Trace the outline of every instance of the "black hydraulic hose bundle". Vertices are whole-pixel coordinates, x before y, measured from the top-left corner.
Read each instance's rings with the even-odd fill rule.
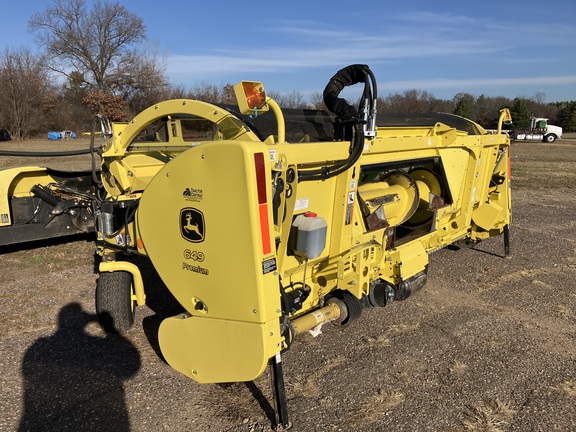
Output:
[[[298,182],[307,181],[326,180],[342,173],[346,171],[356,163],[362,153],[364,141],[362,128],[360,124],[354,124],[354,141],[351,147],[351,153],[347,159],[334,165],[330,165],[317,169],[299,170]]]
[[[12,151],[8,151],[0,150],[0,156],[6,156],[29,157],[59,157],[80,155],[92,153],[92,149],[80,149],[82,150],[77,150],[49,152],[30,152]]]
[[[346,171],[354,165],[362,154],[365,134],[363,125],[367,122],[372,122],[375,114],[377,93],[376,82],[373,73],[367,65],[355,64],[342,69],[331,78],[323,93],[324,102],[327,108],[337,116],[337,121],[345,125],[352,125],[354,134],[349,157],[343,161],[317,169],[304,169],[299,171],[298,181],[309,181],[324,180],[338,175]],[[349,104],[345,99],[337,97],[344,88],[361,82],[365,83],[362,99],[358,110]]]
[[[61,157],[91,154],[91,167],[92,179],[98,190],[102,188],[102,183],[98,176],[98,171],[95,158],[96,154],[101,155],[101,149],[95,147],[95,138],[96,119],[95,119],[92,126],[90,145],[88,149],[61,151],[42,152],[32,151],[12,151],[0,150],[0,156],[27,157]]]
[[[324,90],[323,94],[324,102],[328,110],[332,112],[340,118],[358,118],[358,111],[344,99],[337,97],[346,86],[350,86],[362,82],[366,82],[366,76],[369,69],[368,65],[351,65],[338,71],[330,80]]]
[[[94,145],[95,127],[96,121],[94,121],[92,129],[90,147],[87,149],[74,150],[60,151],[40,152],[36,151],[14,151],[0,150],[0,156],[29,157],[60,157],[82,155],[87,154],[91,154],[93,161],[92,168],[93,172],[97,171],[94,165],[94,154],[99,152]],[[93,173],[95,183],[99,185],[99,179],[98,181]]]

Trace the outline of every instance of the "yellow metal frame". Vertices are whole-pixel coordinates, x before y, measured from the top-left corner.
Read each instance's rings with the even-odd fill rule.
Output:
[[[132,280],[134,291],[133,300],[135,300],[137,305],[141,306],[145,305],[146,296],[145,293],[143,280],[138,266],[132,263],[124,261],[109,261],[99,263],[99,272],[107,272],[124,271],[130,273],[132,276]]]
[[[115,260],[115,255],[128,249],[149,257],[161,279],[187,312],[163,321],[159,333],[159,344],[168,362],[179,371],[200,382],[250,381],[262,373],[268,360],[287,347],[293,336],[323,322],[337,319],[346,312],[334,293],[346,292],[359,300],[368,295],[376,282],[397,286],[426,272],[429,253],[464,238],[480,240],[503,233],[511,222],[509,138],[501,132],[502,123],[509,120],[509,111],[502,110],[497,134],[487,134],[479,125],[475,136],[441,123],[425,127],[378,127],[374,138],[364,140],[361,157],[346,171],[324,179],[300,181],[300,174],[348,159],[351,142],[286,143],[285,119],[278,104],[266,96],[260,83],[253,83],[265,102],[257,111],[272,110],[277,120],[277,133],[262,141],[239,118],[214,105],[194,100],[174,100],[158,103],[139,114],[129,123],[113,123],[113,137],[103,148],[101,174],[108,201],[116,205],[138,203],[135,215],[118,237],[130,240],[120,245],[116,237],[98,232],[98,251],[104,259],[99,268],[100,272],[127,271],[133,276],[133,298],[139,306],[147,301],[140,268],[129,262]],[[42,167],[28,167],[0,172],[0,226],[10,225],[9,196],[30,196],[32,186],[54,181]],[[290,249],[289,242],[294,218],[310,210],[326,221],[326,245],[319,255],[307,260]],[[436,169],[429,186],[425,175],[414,182],[385,182],[392,167],[401,167],[407,174],[411,166]],[[210,122],[216,132],[207,140],[185,139],[182,122],[190,119]],[[395,225],[401,223],[420,207],[425,208],[426,224],[395,239]],[[286,315],[281,297],[300,287],[308,289],[300,307]],[[167,134],[162,141],[141,139],[143,129],[157,123],[166,128]],[[366,217],[380,206],[384,219],[381,225],[369,225]],[[241,103],[241,111],[251,110],[247,103]]]
[[[265,104],[275,113],[278,125],[277,139],[262,143],[247,132],[232,139],[200,143],[178,151],[166,150],[167,162],[150,153],[137,154],[142,159],[153,157],[158,161],[150,177],[143,168],[132,182],[141,181],[140,203],[133,230],[143,244],[139,250],[149,256],[164,282],[188,312],[166,320],[161,326],[159,336],[161,348],[169,363],[181,372],[200,382],[240,381],[254,379],[262,372],[267,360],[286,347],[288,342],[280,329],[281,306],[278,284],[304,283],[311,291],[301,309],[290,318],[299,332],[324,321],[337,318],[341,310],[336,302],[323,307],[324,299],[337,289],[347,291],[359,299],[368,294],[372,283],[378,279],[397,284],[424,272],[428,264],[428,254],[461,238],[481,239],[501,233],[510,222],[510,198],[508,164],[508,138],[505,134],[489,135],[478,125],[481,135],[468,135],[441,123],[428,127],[396,127],[378,128],[376,137],[366,141],[361,158],[350,170],[328,180],[290,183],[290,193],[280,193],[276,226],[273,222],[272,197],[269,188],[277,177],[286,179],[288,170],[298,171],[347,159],[350,142],[286,144],[282,110],[268,97]],[[433,230],[391,245],[388,229],[367,230],[363,225],[358,175],[363,168],[385,163],[399,163],[406,160],[440,160],[452,200],[433,212]],[[220,121],[228,115],[209,105],[198,102],[171,101],[159,104],[143,113],[138,120],[122,129],[123,140],[111,143],[104,155],[105,164],[118,163],[114,175],[121,179],[126,172],[130,157],[128,147],[142,125],[183,110]],[[287,245],[293,217],[311,209],[327,221],[327,246],[319,256],[304,263],[290,254]],[[263,155],[265,196],[259,195],[255,161],[256,154]],[[182,229],[202,229],[206,230],[201,237],[187,239]],[[505,179],[502,185],[495,187],[488,185],[495,174]],[[194,198],[182,195],[186,187],[195,190]],[[276,249],[262,250],[262,244],[278,244]],[[401,206],[406,197],[397,193],[396,204]],[[350,196],[356,197],[350,207],[343,205]],[[378,191],[370,186],[370,197]]]

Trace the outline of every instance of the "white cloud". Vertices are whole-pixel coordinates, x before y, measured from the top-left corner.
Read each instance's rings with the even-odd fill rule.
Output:
[[[469,40],[460,40],[440,41],[431,39],[421,42],[408,39],[394,43],[378,38],[370,38],[372,40],[359,42],[351,40],[344,44],[332,47],[312,48],[304,46],[290,49],[261,49],[256,51],[224,50],[214,50],[206,54],[180,55],[167,56],[167,73],[173,77],[185,76],[203,79],[227,76],[231,73],[258,72],[275,72],[279,73],[303,69],[309,69],[338,66],[355,63],[380,64],[393,62],[399,59],[484,54],[496,52],[500,48]]]
[[[518,32],[518,23],[510,22],[509,18],[465,16],[446,13],[417,12],[388,17],[384,20],[376,20],[369,26],[351,29],[338,27],[329,23],[305,20],[276,22],[262,28],[257,49],[246,49],[245,45],[226,44],[226,49],[211,48],[204,44],[201,50],[190,54],[169,56],[166,63],[168,75],[177,82],[185,84],[200,80],[233,82],[237,79],[268,79],[280,91],[311,86],[310,77],[320,72],[328,77],[339,68],[354,63],[367,64],[384,72],[379,78],[379,88],[394,91],[415,88],[431,90],[510,88],[571,85],[575,83],[573,76],[554,77],[547,74],[554,73],[543,60],[556,64],[566,58],[565,44],[576,35],[575,28],[557,25],[551,33],[548,23],[533,23],[523,27],[521,37]],[[511,76],[524,76],[527,72],[537,76],[530,78],[507,78]],[[428,76],[450,76],[451,79],[428,79]],[[506,78],[468,78],[499,75]],[[395,64],[394,68],[381,69],[384,64]],[[403,80],[409,74],[413,80]],[[294,73],[294,80],[287,76]],[[274,75],[283,77],[275,80]]]
[[[421,80],[399,81],[384,81],[379,83],[380,87],[393,90],[406,89],[437,89],[470,88],[503,87],[532,85],[559,86],[576,84],[576,76],[545,76],[541,77],[505,78],[477,79],[433,79]]]

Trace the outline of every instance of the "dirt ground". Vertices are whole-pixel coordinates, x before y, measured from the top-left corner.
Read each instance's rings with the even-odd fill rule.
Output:
[[[552,143],[513,143],[512,148],[513,193],[512,258],[504,259],[503,238],[492,238],[471,249],[446,248],[432,255],[427,286],[413,297],[381,309],[366,309],[358,321],[344,329],[325,324],[319,337],[303,334],[283,357],[290,420],[294,431],[576,431],[576,136]],[[81,238],[74,241],[19,250],[13,248],[0,251],[0,431],[28,430],[189,431],[266,431],[271,429],[272,397],[268,372],[254,382],[225,385],[200,385],[170,368],[160,357],[155,334],[161,320],[174,312],[173,302],[151,271],[145,276],[149,304],[139,309],[134,327],[123,337],[105,337],[94,321],[94,248],[89,240]],[[0,157],[0,169],[18,165],[44,165],[47,161]],[[62,162],[66,168],[90,162],[85,156]],[[58,144],[80,147],[80,142]],[[55,145],[38,143],[35,149]]]

